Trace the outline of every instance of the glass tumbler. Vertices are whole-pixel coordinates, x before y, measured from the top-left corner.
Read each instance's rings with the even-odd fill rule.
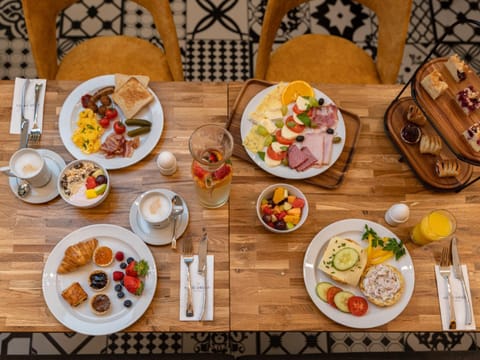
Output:
[[[213,124],[206,124],[194,130],[189,139],[189,150],[193,158],[191,170],[195,188],[197,195],[202,206],[208,208],[217,208],[225,204],[228,200],[230,192],[233,170],[231,161],[231,157],[234,143],[232,135],[222,126]]]
[[[456,221],[454,216],[446,210],[441,209],[432,211],[423,217],[420,222],[415,225],[412,230],[410,236],[413,242],[418,245],[425,245],[432,242],[442,240],[452,236],[456,229]]]

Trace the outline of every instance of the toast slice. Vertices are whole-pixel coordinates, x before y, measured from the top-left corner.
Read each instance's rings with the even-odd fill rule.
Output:
[[[130,75],[117,73],[114,75],[115,79],[115,88],[118,89],[124,85],[131,77],[135,77],[143,86],[148,87],[148,84],[150,79],[148,76],[144,75]]]
[[[116,89],[112,96],[113,101],[118,105],[127,119],[132,118],[144,107],[148,104],[153,100],[153,96],[145,86],[135,77],[130,77],[120,88]]]

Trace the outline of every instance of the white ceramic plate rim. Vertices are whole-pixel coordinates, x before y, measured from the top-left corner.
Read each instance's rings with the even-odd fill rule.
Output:
[[[108,159],[100,152],[92,154],[84,154],[73,142],[71,137],[75,128],[79,113],[82,109],[81,102],[81,97],[86,94],[107,86],[115,85],[115,79],[114,75],[103,75],[86,81],[75,88],[68,96],[61,109],[59,117],[59,130],[62,141],[65,147],[75,159],[89,159],[98,162],[108,170],[113,169],[118,169],[130,166],[138,162],[148,155],[155,147],[159,140],[163,131],[164,121],[164,116],[161,104],[155,93],[150,88],[149,90],[154,98],[152,102],[134,117],[145,119],[152,122],[151,131],[147,134],[140,136],[140,146],[136,149],[131,157],[116,157]],[[103,135],[102,141],[112,132],[112,124]],[[121,115],[122,122],[125,118],[117,105],[116,107]]]
[[[249,156],[260,168],[269,173],[276,176],[287,179],[306,179],[321,174],[330,168],[339,158],[344,148],[346,135],[345,122],[339,109],[338,112],[338,123],[336,132],[342,139],[340,143],[334,144],[330,163],[319,168],[313,167],[301,172],[295,170],[285,166],[268,167],[262,159],[257,154],[252,152],[245,147],[244,148]],[[251,99],[245,108],[241,120],[241,127],[240,127],[242,143],[245,138],[254,124],[249,118],[249,114],[253,112],[260,103],[264,97],[278,85],[273,85],[262,90]],[[318,89],[314,88],[316,98],[323,98],[326,105],[335,103],[325,94]],[[291,111],[292,104],[289,107],[289,114]]]
[[[52,250],[46,262],[43,273],[42,286],[43,294],[48,307],[51,312],[60,323],[74,331],[87,335],[105,335],[120,331],[134,323],[142,316],[149,306],[155,293],[157,281],[157,272],[154,258],[151,252],[144,242],[134,233],[122,227],[108,224],[97,224],[80,228],[65,236]],[[100,244],[110,245],[115,242],[121,248],[130,248],[135,252],[129,255],[135,258],[144,259],[148,262],[150,270],[144,279],[145,287],[143,294],[133,298],[134,303],[131,308],[123,308],[123,300],[117,299],[113,289],[115,285],[110,275],[110,283],[107,291],[112,302],[112,306],[121,307],[120,311],[102,316],[95,315],[88,310],[83,313],[78,309],[72,307],[61,297],[61,291],[77,278],[81,280],[81,285],[89,294],[89,298],[84,304],[78,305],[89,307],[90,294],[93,294],[87,284],[89,272],[100,267],[88,265],[69,274],[57,275],[57,268],[61,261],[67,247],[80,241],[83,241],[93,237],[97,238]],[[111,273],[115,267],[115,263],[104,269],[107,273]]]
[[[406,249],[406,254],[397,261],[392,259],[387,262],[397,268],[403,275],[405,282],[405,286],[404,293],[399,302],[389,307],[379,307],[369,302],[369,311],[363,316],[355,316],[342,312],[321,300],[316,294],[315,288],[317,283],[321,281],[326,281],[336,284],[343,289],[351,291],[357,295],[362,295],[360,290],[356,287],[337,283],[320,270],[317,267],[328,242],[333,236],[340,236],[349,238],[366,247],[366,241],[361,239],[366,224],[378,233],[380,237],[386,236],[398,239],[396,235],[386,228],[379,224],[368,220],[360,219],[345,219],[331,224],[324,228],[314,237],[306,251],[303,268],[305,286],[308,293],[312,300],[322,313],[337,323],[350,327],[362,329],[380,326],[389,322],[396,318],[405,308],[408,304],[413,293],[415,282],[415,276],[413,264],[410,255]]]

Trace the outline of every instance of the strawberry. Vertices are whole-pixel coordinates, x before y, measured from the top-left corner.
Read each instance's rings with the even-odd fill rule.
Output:
[[[125,274],[121,271],[114,271],[113,274],[113,280],[116,281],[121,281],[123,279],[124,275]]]
[[[139,262],[132,260],[128,265],[125,270],[126,275],[133,276],[133,277],[144,276],[148,273],[149,267],[148,263],[144,260],[140,260]]]
[[[142,280],[141,280],[137,277],[126,275],[123,280],[126,290],[135,295],[141,295],[144,289],[144,284]]]
[[[214,172],[214,178],[220,180],[226,177],[230,173],[231,169],[231,167],[225,164],[220,168]]]

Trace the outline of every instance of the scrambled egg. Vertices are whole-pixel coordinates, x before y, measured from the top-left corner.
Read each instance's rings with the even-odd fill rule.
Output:
[[[76,146],[80,148],[83,153],[89,154],[97,152],[100,148],[101,144],[101,137],[104,131],[104,129],[98,124],[95,113],[90,109],[84,109],[79,113],[79,117],[77,123],[77,128],[74,132],[72,136],[72,140]]]

